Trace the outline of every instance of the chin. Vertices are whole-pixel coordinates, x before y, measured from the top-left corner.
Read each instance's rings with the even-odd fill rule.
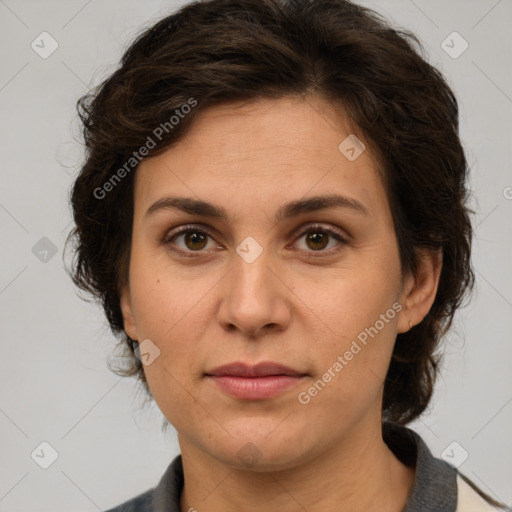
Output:
[[[290,431],[290,425],[286,425],[289,429],[279,432],[279,428],[285,427],[286,419],[280,426],[278,422],[267,423],[259,428],[253,424],[252,428],[245,421],[245,428],[239,427],[240,432],[236,436],[234,431],[228,428],[227,429],[234,437],[225,437],[221,440],[213,438],[209,440],[206,450],[212,456],[224,464],[238,470],[247,470],[257,472],[279,471],[289,469],[301,464],[307,457],[307,452],[314,452],[313,448],[310,443],[314,443],[314,439],[309,439],[297,430]]]

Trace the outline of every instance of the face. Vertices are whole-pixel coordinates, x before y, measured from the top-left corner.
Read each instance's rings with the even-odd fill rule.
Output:
[[[398,248],[388,200],[368,146],[355,160],[338,148],[341,142],[356,131],[349,126],[342,110],[318,97],[255,101],[245,105],[222,105],[202,112],[186,136],[162,155],[142,161],[136,172],[132,242],[129,281],[121,300],[126,332],[141,343],[141,353],[148,353],[144,369],[151,392],[162,412],[178,432],[180,444],[235,467],[242,467],[250,458],[259,460],[254,469],[289,468],[318,456],[372,424],[380,425],[383,384],[397,333],[409,329],[405,314]],[[235,369],[215,370],[230,363],[242,363],[249,372],[262,362],[286,366],[289,371],[263,364],[259,368],[264,375],[240,376]],[[336,204],[308,199],[340,196]]]

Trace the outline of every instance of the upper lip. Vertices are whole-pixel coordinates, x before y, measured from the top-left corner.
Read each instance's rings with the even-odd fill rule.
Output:
[[[218,367],[206,373],[209,376],[226,376],[249,377],[261,377],[274,375],[303,376],[305,374],[281,364],[270,362],[264,362],[254,365],[250,365],[239,362],[235,362]]]

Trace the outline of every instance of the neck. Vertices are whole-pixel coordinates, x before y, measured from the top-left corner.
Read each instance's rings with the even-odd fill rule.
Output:
[[[185,480],[180,506],[182,512],[196,509],[200,511],[206,509],[210,512],[233,512],[241,510],[249,512],[264,510],[286,512],[301,510],[322,510],[326,512],[344,510],[355,512],[372,510],[378,502],[380,512],[401,512],[404,508],[414,481],[414,470],[403,465],[390,450],[382,438],[381,424],[364,428],[359,425],[346,434],[341,442],[327,452],[290,469],[272,472],[258,472],[230,467],[209,456],[179,436]]]

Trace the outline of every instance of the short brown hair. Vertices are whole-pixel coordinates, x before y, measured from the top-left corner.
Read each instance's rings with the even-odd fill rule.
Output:
[[[472,232],[466,182],[468,167],[459,136],[457,100],[441,73],[425,61],[423,46],[411,32],[392,28],[378,13],[345,0],[208,0],[189,4],[143,32],[124,53],[120,67],[95,90],[81,98],[78,103],[87,157],[69,195],[76,225],[68,237],[74,241],[75,256],[71,276],[76,285],[100,301],[112,330],[126,349],[131,365],[120,374],[137,375],[150,396],[142,365],[134,353],[136,344],[124,331],[119,291],[127,283],[133,218],[133,185],[136,168],[111,185],[107,195],[104,186],[143,145],[158,126],[168,126],[170,116],[193,98],[198,104],[173,127],[162,131],[158,144],[146,156],[157,155],[184,136],[196,116],[207,107],[232,102],[315,93],[341,105],[377,158],[383,172],[398,242],[402,272],[415,272],[418,248],[442,249],[443,265],[435,301],[426,317],[408,332],[398,334],[384,387],[383,418],[404,425],[424,412],[431,398],[440,360],[437,345],[452,323],[453,315],[475,283],[470,259]]]

